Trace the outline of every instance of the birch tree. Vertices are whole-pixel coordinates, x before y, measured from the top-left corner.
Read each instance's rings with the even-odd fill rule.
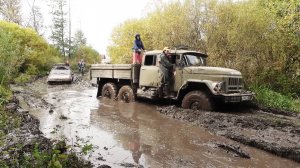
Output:
[[[0,0],[0,14],[3,20],[5,20],[9,22],[13,22],[19,24],[19,25],[22,24],[21,9],[21,4],[20,0]]]

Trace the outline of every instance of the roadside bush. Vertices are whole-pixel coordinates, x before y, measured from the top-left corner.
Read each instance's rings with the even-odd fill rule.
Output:
[[[18,70],[23,62],[24,62],[24,58],[21,53],[21,48],[18,42],[14,40],[12,35],[11,32],[8,32],[2,29],[1,25],[0,28],[0,76],[0,85],[5,85],[15,76],[17,76]]]
[[[76,155],[76,154],[72,152],[68,153],[62,152],[58,149],[52,144],[48,143],[47,145],[45,141],[43,145],[38,143],[32,144],[33,146],[34,147],[30,149],[30,151],[15,154],[17,155],[17,156],[14,161],[15,162],[8,162],[10,163],[2,162],[2,164],[0,160],[0,167],[40,167],[57,168],[61,168],[66,167],[64,168],[75,167],[82,167],[89,168],[93,165],[89,162],[84,161],[79,159]],[[63,148],[67,149],[67,146],[63,146]],[[25,147],[23,146],[19,146],[23,148]]]
[[[29,82],[35,77],[32,75],[30,75],[26,73],[24,74],[25,73],[21,73],[18,77],[14,79],[14,82],[17,84],[23,84],[27,82]]]
[[[256,83],[261,84],[269,85],[272,90],[273,90],[280,93],[285,95],[286,94],[293,96],[294,98],[300,96],[300,86],[299,88],[300,83],[300,79],[296,77],[289,76],[285,74],[278,70],[273,70],[275,69],[271,68],[267,70],[259,74],[259,75],[256,80],[257,80]]]
[[[85,66],[85,70],[88,70],[91,64],[101,63],[101,57],[99,53],[91,47],[83,45],[80,45],[74,52],[74,56],[69,62],[72,69],[76,72],[78,71],[78,62],[82,59],[84,60],[86,65]]]
[[[296,99],[298,100],[295,100],[293,106],[293,110],[294,108],[296,112],[300,112],[300,99]]]
[[[12,92],[8,89],[5,87],[0,85],[0,109],[1,111],[1,106],[6,103],[10,100],[12,99]]]
[[[256,99],[257,103],[261,104],[267,107],[274,108],[276,108],[284,110],[295,111],[300,112],[300,105],[299,100],[295,100],[291,95],[283,95],[270,89],[271,88],[264,85],[260,86],[255,85],[250,87],[252,91],[254,91],[256,95]]]
[[[9,113],[3,110],[3,108],[1,105],[0,110],[0,139],[5,135],[11,131],[12,130],[19,127],[21,123],[21,118],[17,116],[12,113]],[[3,145],[0,141],[0,146]]]
[[[28,75],[34,75],[38,74],[38,70],[36,66],[31,64],[29,64],[29,65],[26,72]]]
[[[101,62],[101,58],[99,53],[91,47],[89,46],[82,45],[80,46],[75,50],[74,55],[75,60],[73,61],[77,62],[81,60],[79,59],[83,59],[87,64],[92,64],[99,63]]]
[[[47,73],[50,69],[54,63],[60,62],[61,59],[58,51],[52,46],[47,43],[45,39],[38,35],[33,29],[23,28],[16,24],[3,21],[0,21],[0,58],[0,79],[1,84],[6,84],[13,79],[17,77],[20,73],[31,75],[43,75]],[[20,78],[24,79],[24,76]]]

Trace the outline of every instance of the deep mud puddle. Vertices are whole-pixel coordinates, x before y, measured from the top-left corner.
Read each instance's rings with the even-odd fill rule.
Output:
[[[299,164],[290,160],[284,159],[254,148],[242,145],[236,142],[220,136],[216,136],[204,129],[165,117],[156,111],[156,106],[144,102],[140,103],[137,102],[128,104],[102,98],[98,99],[95,96],[98,89],[89,87],[78,87],[71,85],[48,86],[41,81],[26,88],[27,94],[23,94],[24,101],[23,105],[28,107],[31,114],[40,119],[40,129],[49,139],[66,139],[68,145],[73,146],[74,149],[85,158],[89,160],[97,167],[104,164],[113,167],[180,167],[287,167],[299,167]],[[42,98],[44,101],[35,101],[44,105],[30,105],[27,100],[34,101]],[[28,94],[28,90],[32,90],[29,92],[34,94]],[[39,98],[36,93],[40,93]],[[250,158],[245,157],[244,154]]]

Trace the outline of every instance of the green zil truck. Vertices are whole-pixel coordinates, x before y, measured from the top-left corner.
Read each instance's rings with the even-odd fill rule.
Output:
[[[144,54],[143,60],[141,65],[123,64],[92,64],[90,71],[90,78],[98,87],[97,97],[101,96],[104,97],[121,100],[127,102],[132,102],[138,97],[142,97],[152,99],[172,99],[180,102],[182,107],[186,108],[209,111],[213,110],[216,106],[217,102],[230,103],[235,103],[251,101],[255,95],[252,92],[244,90],[244,87],[241,73],[239,71],[227,68],[213,67],[206,66],[207,55],[200,52],[185,50],[171,50],[171,62],[174,66],[174,74],[171,89],[171,97],[164,94],[161,86],[162,76],[159,66],[161,51],[149,51]]]

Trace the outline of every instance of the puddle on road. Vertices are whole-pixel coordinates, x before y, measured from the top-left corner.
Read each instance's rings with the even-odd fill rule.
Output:
[[[93,144],[93,152],[86,156],[96,167],[103,164],[109,165],[113,167],[119,167],[130,166],[139,164],[145,167],[235,167],[298,167],[298,163],[272,155],[260,150],[242,145],[241,148],[251,155],[251,159],[246,159],[235,157],[231,154],[220,148],[216,147],[216,143],[224,143],[228,144],[237,143],[222,137],[216,136],[200,128],[181,122],[166,118],[158,113],[155,105],[145,103],[130,103],[130,104],[104,99],[95,99],[96,88],[81,90],[69,90],[67,85],[58,89],[51,86],[44,94],[44,99],[55,106],[53,113],[49,113],[49,109],[32,111],[30,112],[40,120],[40,128],[47,138],[58,139],[66,138],[69,145],[84,144]],[[66,119],[61,119],[63,115]]]

